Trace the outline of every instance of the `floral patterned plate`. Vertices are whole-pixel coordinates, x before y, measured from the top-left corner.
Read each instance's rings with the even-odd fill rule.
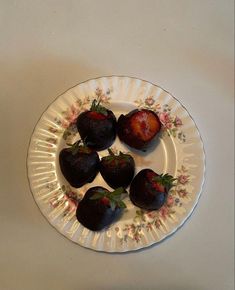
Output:
[[[58,97],[43,114],[37,124],[32,135],[28,151],[28,157],[27,162],[30,187],[35,200],[44,216],[59,232],[77,244],[99,251],[114,252],[122,252],[140,249],[149,246],[162,240],[177,230],[190,216],[198,201],[204,180],[205,160],[203,145],[198,129],[186,109],[171,95],[161,88],[148,82],[136,78],[112,76],[89,80],[70,89]],[[125,114],[136,108],[149,108],[157,113],[163,125],[162,133],[154,150],[144,153],[129,149],[116,138],[113,149],[131,153],[135,160],[137,172],[144,168],[151,168],[159,173],[169,173],[178,179],[176,185],[170,192],[166,203],[159,211],[144,211],[134,206],[127,197],[125,201],[127,206],[120,220],[113,224],[108,229],[98,232],[93,232],[85,228],[77,221],[75,213],[77,205],[88,188],[99,185],[109,188],[99,173],[93,182],[78,189],[72,188],[62,176],[58,162],[59,153],[66,145],[79,139],[75,124],[78,115],[83,111],[89,108],[93,99],[99,98],[106,107],[112,109],[118,119],[121,113]],[[106,155],[106,151],[99,152],[100,157]]]

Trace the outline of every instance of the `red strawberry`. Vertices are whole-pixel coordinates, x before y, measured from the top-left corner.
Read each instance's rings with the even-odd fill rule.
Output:
[[[104,196],[104,197],[100,199],[102,200],[100,200],[102,204],[107,205],[111,204],[110,203],[109,199],[108,198]]]
[[[147,177],[151,183],[154,188],[158,191],[161,192],[165,192],[165,186],[161,183],[156,181],[156,173],[152,171],[148,171],[150,172],[147,172]],[[158,174],[157,176],[159,176]]]
[[[171,175],[167,174],[163,175],[163,174],[159,175],[150,169],[143,169],[136,175],[132,182],[130,186],[130,198],[133,203],[137,206],[148,210],[152,210],[161,208],[165,202],[167,198],[168,192],[173,185],[173,181],[175,180]]]
[[[138,110],[138,109],[130,112],[126,115],[121,115],[118,120],[117,128],[117,132],[120,139],[122,141],[131,147],[144,151],[151,146],[152,142],[155,138],[159,132],[161,128],[161,124],[159,119],[155,112],[146,109]]]
[[[93,119],[102,120],[106,119],[106,115],[105,115],[101,113],[99,113],[95,111],[91,111],[90,113],[89,111],[89,115],[88,113],[89,117],[91,117]]]

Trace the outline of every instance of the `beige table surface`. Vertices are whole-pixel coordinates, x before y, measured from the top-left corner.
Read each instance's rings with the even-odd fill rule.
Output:
[[[111,289],[210,290],[232,290],[234,269],[233,234],[234,193],[233,186],[233,107],[234,103],[233,70],[233,1],[146,0],[78,1],[0,0],[0,124],[1,128],[0,185],[0,290],[29,290]],[[81,247],[69,241],[52,228],[39,211],[33,199],[28,186],[26,169],[26,156],[29,139],[36,122],[49,103],[59,94],[77,83],[93,77],[112,74],[136,76],[160,85],[175,95],[191,113],[200,129],[205,145],[207,160],[207,174],[203,193],[198,206],[190,220],[173,236],[160,244],[142,251],[125,254],[113,254],[98,253]]]

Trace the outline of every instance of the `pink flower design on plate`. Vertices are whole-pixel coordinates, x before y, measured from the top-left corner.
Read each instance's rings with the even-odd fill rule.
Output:
[[[146,227],[147,231],[152,230],[152,224],[151,223],[147,223]]]
[[[50,127],[48,130],[52,133],[57,133],[58,131],[58,129],[53,127]]]
[[[51,198],[49,202],[51,206],[55,208],[55,206],[56,208],[59,203],[58,199],[56,197],[52,197],[54,198]]]
[[[154,101],[153,96],[150,96],[145,99],[145,103],[147,106],[151,106],[155,103],[155,99]]]
[[[69,122],[65,120],[62,120],[61,122],[61,126],[65,129],[67,129],[69,126]]]
[[[161,225],[161,221],[160,220],[156,220],[155,223],[155,225],[158,229]]]
[[[67,199],[67,205],[69,212],[71,212],[76,211],[78,203],[78,202],[75,201],[71,199],[67,198],[66,201]]]
[[[135,235],[134,233],[134,238],[136,242],[139,242],[140,240],[140,236],[137,232]]]
[[[66,116],[66,120],[70,123],[75,123],[76,120],[78,115],[79,111],[74,105],[72,105],[69,112],[68,113],[67,118]]]
[[[66,192],[66,195],[67,197],[72,199],[76,201],[77,199],[77,195],[75,191],[74,193],[71,189],[70,191]]]
[[[184,197],[189,193],[185,190],[187,189],[181,189],[178,191],[178,194],[180,197]]]
[[[181,184],[186,184],[189,180],[189,176],[187,175],[182,175],[178,176],[178,182]]]
[[[172,127],[172,123],[169,113],[165,112],[163,112],[159,114],[159,118],[161,123],[168,129],[171,129]]]
[[[171,129],[172,127],[172,123],[168,122],[170,123],[166,123],[164,126],[168,129]]]
[[[147,216],[152,219],[155,217],[155,213],[152,211],[153,212],[149,212],[148,211]]]
[[[174,203],[174,199],[170,194],[167,199],[167,203],[166,203],[168,207],[171,207]]]
[[[160,216],[164,219],[166,219],[167,216],[169,212],[166,206],[163,206],[159,211]]]
[[[178,127],[183,125],[182,120],[178,117],[176,115],[174,122],[175,126]]]

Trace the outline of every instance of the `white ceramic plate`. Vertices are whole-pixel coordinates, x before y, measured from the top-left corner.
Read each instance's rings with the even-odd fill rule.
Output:
[[[37,124],[32,135],[28,151],[28,157],[27,162],[30,187],[35,200],[44,216],[59,232],[77,244],[99,251],[114,252],[122,252],[140,249],[149,246],[162,240],[177,230],[190,216],[198,201],[204,180],[205,160],[203,145],[198,129],[186,109],[171,95],[161,88],[146,81],[128,77],[111,76],[89,80],[70,89],[58,97],[47,109],[43,114]],[[159,173],[168,173],[177,178],[177,185],[170,192],[167,202],[160,210],[148,212],[141,210],[133,205],[128,197],[124,200],[127,206],[120,220],[105,230],[98,232],[92,232],[81,225],[76,219],[75,213],[77,204],[89,187],[99,185],[109,188],[99,173],[93,182],[77,189],[71,187],[61,174],[58,159],[59,152],[66,146],[66,142],[73,142],[80,138],[76,130],[75,122],[79,113],[89,108],[93,99],[100,97],[104,105],[111,109],[118,118],[121,113],[125,114],[136,108],[147,108],[156,111],[163,125],[163,129],[157,145],[151,152],[143,153],[137,151],[130,151],[136,163],[136,173],[144,168],[150,168]],[[131,150],[117,139],[111,148],[125,152]],[[99,152],[100,157],[107,155],[107,151]]]

